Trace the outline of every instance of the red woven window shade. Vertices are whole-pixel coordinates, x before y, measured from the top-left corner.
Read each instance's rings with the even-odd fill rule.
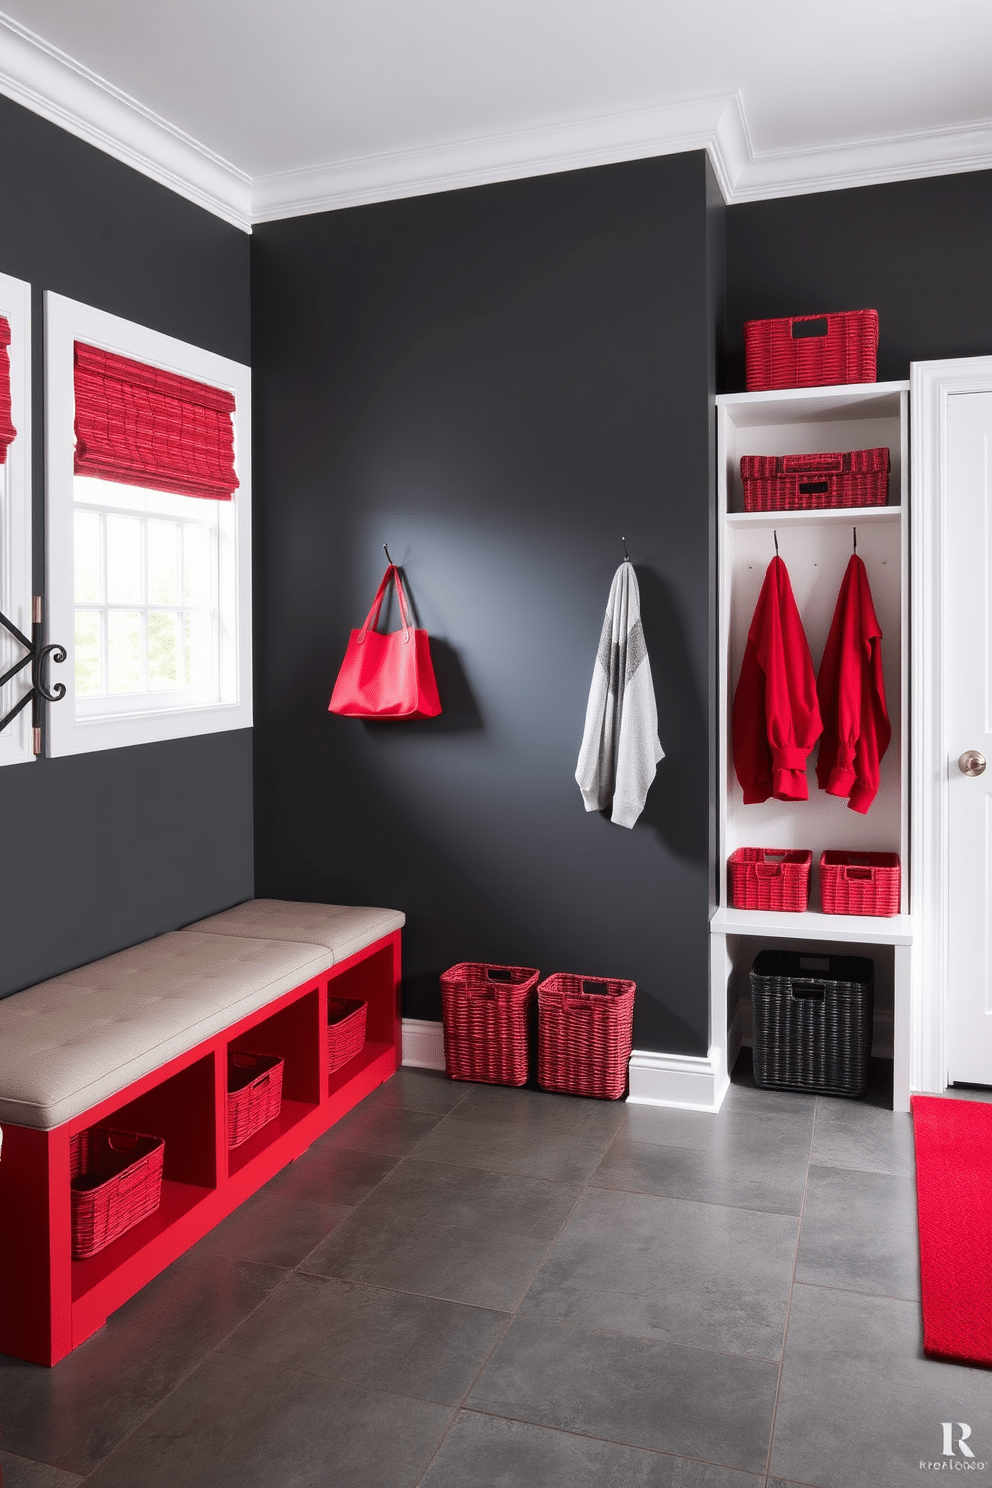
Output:
[[[11,332],[9,323],[6,318],[0,316],[0,465],[6,462],[8,448],[16,436],[16,431],[12,423],[9,355],[7,350],[11,341]]]
[[[74,355],[75,421],[74,473],[161,491],[218,500],[230,500],[239,484],[234,468],[233,428],[234,396],[228,392],[76,341]]]

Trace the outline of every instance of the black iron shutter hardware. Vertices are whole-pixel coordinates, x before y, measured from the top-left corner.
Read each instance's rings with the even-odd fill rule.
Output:
[[[50,655],[57,664],[65,662],[67,653],[61,644],[43,644],[42,608],[41,596],[35,595],[32,604],[32,637],[31,641],[0,611],[0,624],[28,653],[0,676],[0,688],[30,664],[32,687],[0,720],[1,733],[31,701],[32,706],[33,754],[41,754],[41,701],[56,702],[65,696],[66,686],[57,682],[51,690],[46,686],[44,678],[45,662]]]

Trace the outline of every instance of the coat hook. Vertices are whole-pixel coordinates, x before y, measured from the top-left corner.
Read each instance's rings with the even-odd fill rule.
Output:
[[[853,534],[853,551],[856,555],[857,551],[857,531],[856,526],[852,528]]]
[[[388,564],[391,566],[395,566],[388,552],[388,547],[384,542],[383,547],[387,560]]]
[[[626,544],[625,537],[622,537],[622,543],[624,551],[624,562],[630,562],[630,556]]]
[[[779,554],[779,547],[777,535],[777,530],[773,530],[773,536],[776,556],[780,555]]]

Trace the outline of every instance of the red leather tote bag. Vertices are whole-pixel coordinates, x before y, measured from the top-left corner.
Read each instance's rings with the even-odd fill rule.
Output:
[[[361,629],[352,631],[344,660],[335,683],[328,710],[346,716],[372,718],[417,719],[435,717],[442,712],[430,655],[428,633],[411,627],[407,600],[397,566],[390,564],[383,577],[369,613]],[[389,582],[395,583],[403,627],[386,635],[375,630]]]

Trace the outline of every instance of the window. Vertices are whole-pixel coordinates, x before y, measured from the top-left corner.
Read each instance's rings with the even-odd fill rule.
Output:
[[[10,327],[10,343],[6,350],[10,368],[11,421],[17,434],[6,447],[6,458],[0,466],[0,611],[29,639],[32,632],[31,504],[30,339],[30,284],[0,273],[0,314]],[[33,761],[31,705],[27,706],[0,734],[0,765]],[[4,717],[31,688],[30,667],[23,669],[0,689],[0,718]],[[0,626],[0,676],[25,656],[24,648]]]
[[[246,726],[251,724],[249,460],[250,372],[236,363],[50,293],[46,297],[48,488],[48,639],[67,646],[67,698],[49,709],[49,753],[65,754]]]

